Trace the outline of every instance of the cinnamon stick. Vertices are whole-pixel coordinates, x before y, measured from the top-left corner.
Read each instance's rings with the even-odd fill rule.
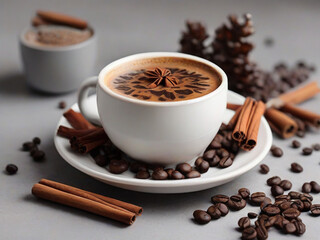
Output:
[[[300,108],[288,103],[281,108],[281,110],[294,116],[302,120],[310,123],[314,126],[316,127],[320,127],[320,115]]]
[[[250,120],[250,119],[252,116],[252,109],[254,104],[254,100],[252,98],[248,97],[245,101],[241,110],[237,123],[235,127],[232,135],[233,139],[239,142],[241,142],[245,140],[247,136],[247,131],[249,126]]]
[[[240,107],[242,106],[242,105],[230,103],[227,103],[227,109],[235,111]]]
[[[233,116],[229,122],[227,126],[227,129],[233,130],[234,129],[237,122],[239,118],[241,110],[242,110],[242,106],[240,106],[235,112]]]
[[[270,108],[266,110],[265,115],[266,118],[269,124],[273,131],[283,138],[288,138],[294,136],[298,129],[298,126],[296,122],[291,118],[285,114],[278,110],[274,108]]]
[[[50,24],[43,19],[38,16],[35,16],[32,20],[32,26],[36,27],[42,25],[47,25]]]
[[[127,211],[123,211],[95,201],[81,196],[76,195],[39,183],[38,183],[33,186],[32,190],[32,194],[37,197],[42,198],[47,200],[65,205],[76,208],[99,215],[113,219],[126,224],[131,225],[135,220],[135,214],[131,212]]]
[[[241,148],[248,151],[251,150],[256,146],[259,129],[260,125],[261,119],[264,113],[266,108],[264,103],[261,101],[260,101],[255,104],[253,109],[252,112],[252,116],[250,122],[250,123],[247,134],[247,138],[245,144]]]
[[[45,11],[39,10],[38,12],[37,10],[37,15],[45,21],[52,23],[58,24],[65,25],[81,29],[84,29],[88,27],[88,23],[85,21],[84,20],[59,13],[54,12],[50,11]]]
[[[66,127],[61,125],[59,127],[57,131],[57,135],[70,139],[73,137],[79,137],[87,135],[97,130],[93,129],[75,129]]]
[[[71,125],[73,128],[78,129],[92,129],[96,128],[95,126],[90,123],[90,122],[86,120],[82,114],[74,111],[73,109],[69,109],[68,111],[63,114],[63,115]]]

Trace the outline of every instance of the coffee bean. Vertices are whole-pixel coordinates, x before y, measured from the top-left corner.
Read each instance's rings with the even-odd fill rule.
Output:
[[[230,157],[226,156],[227,157],[223,157],[219,162],[219,166],[222,168],[224,168],[228,167],[232,165],[233,161]]]
[[[245,199],[249,198],[250,194],[250,190],[246,188],[240,188],[238,191],[238,192],[243,199]]]
[[[291,164],[291,171],[297,173],[299,173],[303,171],[303,167],[299,164],[295,162]]]
[[[275,185],[279,185],[281,182],[281,178],[277,176],[274,176],[270,178],[267,180],[267,185],[271,186]]]
[[[303,138],[305,135],[305,131],[301,130],[299,130],[296,132],[296,136],[301,137],[299,138]]]
[[[45,159],[45,153],[43,151],[40,150],[36,151],[33,155],[33,160],[37,162],[42,161]]]
[[[192,170],[192,171],[186,174],[185,177],[188,178],[197,178],[201,176],[201,175],[198,171],[194,170]]]
[[[266,228],[270,228],[270,227],[274,226],[275,222],[276,222],[277,218],[279,215],[280,214],[272,216],[271,216],[266,219],[265,222],[265,226]]]
[[[241,195],[237,194],[238,195],[234,195],[229,198],[233,201],[240,202],[242,199]]]
[[[310,183],[307,182],[303,184],[302,187],[302,192],[306,193],[310,193],[312,188]]]
[[[310,183],[312,188],[312,192],[315,193],[320,193],[320,185],[316,182],[315,181],[311,181]]]
[[[231,197],[227,203],[227,207],[228,205],[229,209],[236,211],[243,209],[246,205],[246,201],[243,199],[242,198],[239,202],[238,199],[233,198],[234,200],[231,199]]]
[[[150,174],[149,171],[145,170],[147,171],[143,170],[141,170],[137,172],[135,176],[136,178],[141,179],[148,179],[150,178]]]
[[[35,146],[36,147],[33,147],[30,151],[30,156],[33,157],[34,155],[39,149]]]
[[[271,188],[271,192],[273,196],[275,196],[282,195],[284,192],[283,188],[281,188],[281,187],[277,185],[273,185]]]
[[[201,224],[206,224],[211,221],[211,217],[206,211],[200,210],[195,210],[193,213],[194,220],[198,223]]]
[[[261,192],[256,192],[251,194],[251,199],[250,199],[253,204],[256,205],[260,205],[264,200],[266,196],[265,197],[265,193]]]
[[[260,220],[255,221],[255,226],[257,227],[255,227],[257,234],[257,239],[262,240],[264,240],[268,238],[268,232],[265,226],[264,220],[260,219]]]
[[[172,174],[175,170],[172,168],[166,168],[168,169],[164,169],[167,173],[168,174],[168,178],[171,179],[172,178]]]
[[[227,203],[229,199],[229,197],[225,195],[219,194],[217,195],[215,195],[211,197],[212,204],[213,203]]]
[[[221,217],[221,213],[217,206],[215,205],[210,206],[207,210],[207,212],[211,217],[213,219],[219,219]]]
[[[292,198],[288,195],[279,195],[275,197],[275,201],[286,200],[284,201],[288,201]]]
[[[292,198],[290,199],[299,199],[301,195],[301,193],[295,191],[291,191],[287,194]]]
[[[17,173],[18,169],[18,167],[14,164],[8,164],[6,167],[6,173],[7,171],[8,175],[12,175]]]
[[[306,193],[302,193],[301,195],[300,193],[299,199],[302,200],[309,199],[307,200],[313,201],[313,198],[310,194]]]
[[[192,168],[190,164],[186,163],[180,163],[182,164],[178,164],[176,167],[176,170],[182,173],[182,174],[186,174],[191,172],[192,170]]]
[[[157,180],[166,180],[168,177],[168,173],[165,171],[161,169],[155,169],[157,170],[153,171],[152,175],[152,179]]]
[[[118,160],[114,159],[112,159],[109,164],[109,171],[112,173],[116,174],[120,174],[126,171],[129,167],[127,161],[126,161],[122,159]]]
[[[306,227],[304,223],[301,222],[303,221],[299,221],[295,219],[293,221],[292,219],[292,224],[293,222],[296,228],[296,232],[294,232],[298,235],[301,235],[305,233],[306,229]]]
[[[23,142],[22,149],[24,151],[30,151],[34,146],[35,148],[35,144],[32,142],[25,142],[24,144]]]
[[[147,169],[151,169],[153,171],[160,170],[164,170],[164,166],[159,164],[148,164],[147,167]]]
[[[302,201],[298,199],[295,199],[291,200],[291,207],[296,209],[300,211],[303,211],[304,207],[304,205]]]
[[[274,205],[270,204],[269,205],[262,209],[262,210],[265,214],[269,216],[273,216],[279,214],[280,212],[280,208]]]
[[[209,161],[207,160],[212,160],[213,158],[216,154],[216,150],[211,149],[211,150],[206,151],[203,155],[203,159]]]
[[[247,214],[250,219],[253,219],[257,217],[257,214],[253,212],[250,212]]]
[[[217,155],[215,156],[214,156],[212,160],[208,160],[210,167],[213,167],[218,165],[220,161],[220,157]]]
[[[320,151],[320,145],[318,142],[317,144],[313,144],[313,146],[312,144],[313,150],[318,151]]]
[[[312,148],[306,147],[307,148],[303,148],[302,151],[303,155],[311,155],[313,150]]]
[[[203,160],[200,164],[201,165],[197,166],[197,170],[201,173],[204,173],[208,171],[210,166],[209,167],[209,163],[207,161]]]
[[[41,143],[41,139],[39,137],[35,137],[34,139],[33,137],[33,143],[37,145],[39,145]]]
[[[320,204],[313,204],[310,209],[312,215],[316,216],[320,216]]]
[[[290,222],[281,215],[277,215],[273,217],[275,217],[275,219],[274,226],[280,229],[283,229],[286,224]]]
[[[214,138],[213,140],[219,142],[220,142],[225,138],[220,134],[218,133]]]
[[[269,167],[265,164],[261,164],[260,167],[260,173],[265,174],[267,174],[269,171]]]
[[[147,166],[146,164],[141,162],[135,161],[136,162],[132,162],[130,166],[130,171],[134,173],[136,173],[140,171],[147,171]]]
[[[281,148],[277,147],[276,147],[274,148],[272,149],[274,150],[271,150],[272,155],[275,157],[282,157],[283,156],[283,152]]]
[[[282,214],[285,218],[290,219],[296,218],[300,215],[300,211],[298,209],[294,208],[290,208],[286,209],[286,210],[282,212]]]
[[[221,216],[225,216],[229,213],[229,209],[228,208],[225,204],[221,203],[217,203],[215,206],[218,208],[221,214]]]
[[[312,202],[308,200],[304,200],[303,202],[302,200],[303,206],[302,212],[303,211],[309,211],[311,207],[312,203]]]
[[[292,147],[294,148],[298,148],[302,145],[301,144],[299,141],[295,140],[293,140],[292,143]]]
[[[195,162],[195,166],[197,167],[201,165],[200,164],[204,161],[203,157],[198,157]]]
[[[210,149],[220,149],[222,147],[221,143],[215,140],[214,140],[210,143],[209,148]]]
[[[270,203],[272,202],[270,198],[266,197],[265,198],[261,204],[260,204],[260,208],[261,210],[266,207],[272,204]],[[259,205],[259,204],[255,204],[258,205]]]
[[[249,218],[247,217],[243,217],[239,219],[238,224],[238,225],[240,229],[244,229],[249,227],[251,223]]]
[[[287,209],[291,207],[291,202],[287,201],[286,202],[282,202],[279,206],[279,208],[282,210],[280,211],[285,211]]]
[[[296,231],[296,229],[295,224],[290,222],[291,223],[289,223],[285,225],[284,224],[284,229],[285,233],[295,233]]]
[[[94,159],[95,163],[99,166],[101,167],[105,167],[106,166],[108,162],[106,156],[104,155],[100,155],[100,154],[94,157]]]
[[[172,172],[171,177],[173,179],[178,180],[186,178],[185,177],[183,174],[178,171],[177,172],[176,170]]]
[[[58,107],[61,109],[65,109],[66,107],[66,102],[62,101],[60,103],[59,101]]]
[[[257,233],[254,227],[247,227],[249,228],[245,228],[242,232],[242,239],[245,240],[252,240],[256,238],[257,234]]]
[[[282,180],[279,185],[284,190],[286,191],[291,189],[292,187],[292,183],[288,180]]]

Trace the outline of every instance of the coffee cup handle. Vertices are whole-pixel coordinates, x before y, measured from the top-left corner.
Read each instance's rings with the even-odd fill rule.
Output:
[[[87,78],[82,84],[80,87],[78,94],[78,104],[80,111],[85,118],[93,124],[101,126],[101,124],[98,112],[96,96],[89,96],[90,91],[92,88],[96,88],[98,80],[98,76],[94,76],[94,77]]]

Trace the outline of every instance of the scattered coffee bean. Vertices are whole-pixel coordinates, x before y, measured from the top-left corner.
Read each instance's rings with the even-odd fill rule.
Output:
[[[251,223],[249,217],[243,217],[239,219],[238,224],[238,225],[240,229],[244,229],[249,227]]]
[[[226,149],[222,148],[218,149],[217,152],[218,156],[222,158],[229,157],[229,153]]]
[[[171,177],[172,179],[177,180],[184,179],[185,177],[183,174],[178,171],[177,172],[176,170],[172,172]]]
[[[230,196],[228,203],[227,201],[227,206],[232,210],[237,211],[243,209],[246,205],[246,201],[239,195],[235,195],[231,197]]]
[[[118,160],[112,159],[109,164],[109,171],[112,173],[116,174],[120,174],[126,171],[129,167],[127,161],[126,161],[122,159]]]
[[[303,221],[299,221],[295,219],[294,219],[292,223],[294,223],[294,224],[296,228],[296,232],[294,232],[298,235],[301,235],[305,233],[306,229],[306,227],[304,223],[301,222]]]
[[[221,213],[217,206],[215,205],[210,206],[207,210],[207,212],[211,217],[213,219],[219,219],[221,217]]]
[[[214,140],[210,143],[209,148],[212,149],[218,149],[222,147],[221,143],[215,140]]]
[[[12,175],[17,173],[18,169],[18,167],[14,164],[8,164],[6,167],[6,171],[8,175]]]
[[[265,197],[265,198],[261,204],[260,203],[260,207],[261,210],[266,207],[272,203],[271,199],[267,197]],[[259,205],[259,204],[255,204],[255,205]]]
[[[192,170],[192,171],[188,173],[185,175],[187,179],[188,178],[197,178],[201,176],[201,175],[198,171],[194,170]]]
[[[307,148],[303,148],[302,151],[303,155],[311,155],[313,150],[312,148],[306,147]]]
[[[161,169],[155,169],[157,170],[153,171],[152,175],[152,179],[157,180],[166,180],[168,177],[168,173],[165,171]]]
[[[295,224],[290,222],[291,223],[289,223],[285,225],[284,224],[284,229],[285,233],[295,233],[296,231],[296,229]]]
[[[253,203],[255,205],[260,205],[264,200],[266,196],[265,197],[265,193],[261,192],[254,192],[256,193],[252,193],[251,196],[251,203]]]
[[[210,167],[214,167],[218,165],[220,161],[220,157],[217,155],[212,158],[214,159],[208,160]]]
[[[30,151],[34,146],[35,148],[35,144],[32,142],[26,142],[24,143],[23,143],[22,147],[23,151]]]
[[[59,101],[58,107],[61,109],[65,109],[66,107],[66,102],[62,101],[60,103]]]
[[[279,185],[281,182],[281,178],[277,176],[274,176],[270,178],[267,180],[267,185],[271,186],[275,185]]]
[[[265,164],[261,164],[260,167],[260,173],[265,174],[267,174],[269,171],[269,167]]]
[[[245,228],[242,232],[242,239],[245,240],[252,240],[256,238],[257,234],[257,233],[254,227],[249,227]]]
[[[135,176],[136,178],[141,179],[148,179],[150,178],[150,174],[149,171],[141,170],[137,172]]]
[[[172,168],[166,168],[168,169],[164,169],[167,173],[168,174],[168,178],[171,179],[172,179],[172,174],[175,170]]]
[[[219,194],[217,195],[215,195],[211,197],[211,202],[214,203],[227,203],[229,199],[229,197],[225,195]]]
[[[299,141],[295,140],[293,140],[292,143],[292,147],[294,148],[298,148],[302,145],[301,144]]]
[[[299,130],[296,132],[296,136],[301,137],[299,138],[304,138],[305,134],[305,131]]]
[[[311,214],[315,216],[320,216],[320,204],[313,204],[310,208]]]
[[[295,191],[291,191],[287,194],[292,198],[290,199],[299,199],[301,195],[301,193]]]
[[[284,192],[283,188],[277,185],[273,185],[271,188],[271,192],[273,196],[275,196],[282,195]]]
[[[303,194],[300,194],[299,198],[301,199],[299,200],[309,199],[307,200],[313,201],[313,198],[310,194],[306,193],[302,193]]]
[[[197,170],[201,173],[204,173],[208,171],[210,166],[209,167],[209,163],[205,160],[204,160],[199,164],[201,165],[197,166]]]
[[[33,155],[33,160],[37,162],[43,161],[45,158],[45,153],[43,151],[40,150],[36,151]]]
[[[227,157],[223,157],[219,162],[219,166],[222,168],[225,168],[231,166],[233,162],[233,161],[229,156],[225,156]]]
[[[307,182],[303,184],[302,187],[302,192],[306,193],[310,193],[312,188],[310,183]]]
[[[315,181],[311,181],[310,183],[312,188],[312,192],[315,193],[320,193],[320,185],[316,182]]]
[[[280,214],[280,208],[272,204],[270,204],[268,205],[261,210],[265,213],[265,214],[269,216],[273,216],[279,214]]]
[[[280,211],[285,211],[287,209],[291,207],[291,202],[287,201],[283,202],[279,205],[279,208],[282,210]]]
[[[264,240],[268,238],[268,231],[265,226],[265,220],[263,219],[257,219],[259,220],[255,221],[255,226],[257,227],[255,227],[257,234],[257,239],[259,239]]]
[[[186,163],[182,163],[180,164],[179,164],[176,166],[176,170],[182,173],[183,174],[187,174],[191,172],[192,170],[192,168],[190,164]]]
[[[204,158],[202,157],[198,157],[195,162],[195,166],[197,167],[201,165],[200,164],[204,161]]]
[[[299,164],[295,162],[291,164],[291,171],[297,173],[299,173],[303,171],[303,167]]]
[[[282,180],[279,185],[282,189],[286,191],[291,189],[292,187],[292,183],[288,180]]]
[[[38,148],[36,146],[34,147],[30,150],[30,156],[33,157],[38,150]]]
[[[313,146],[313,150],[318,151],[320,151],[320,145],[318,142],[317,144],[313,144],[312,148]]]
[[[221,203],[217,203],[216,206],[219,210],[221,212],[221,216],[225,216],[229,213],[229,209],[228,208],[225,204]]]
[[[302,201],[298,199],[293,199],[295,200],[291,200],[291,207],[296,209],[300,211],[303,211],[304,207],[304,205]]]
[[[33,137],[33,143],[37,145],[39,145],[41,143],[41,139],[39,137],[35,137],[34,139]]]
[[[300,215],[300,211],[298,209],[294,208],[290,208],[286,209],[286,210],[282,212],[282,214],[285,218],[290,219],[296,218]]]
[[[282,157],[283,156],[283,152],[281,148],[277,147],[274,147],[271,151],[272,155],[275,157]]]
[[[108,161],[105,155],[100,155],[100,154],[94,157],[94,159],[95,163],[99,166],[101,167],[105,167],[107,165]]]
[[[211,216],[205,211],[201,210],[197,210],[193,212],[193,216],[195,221],[200,224],[206,224],[211,221]]]
[[[216,150],[211,149],[211,150],[206,151],[203,155],[203,159],[208,161],[213,159],[214,156],[216,156]]]
[[[257,216],[257,214],[253,212],[249,212],[248,215],[249,218],[252,219],[256,218]]]
[[[238,191],[238,192],[243,199],[245,199],[249,198],[250,194],[250,190],[246,188],[240,188]]]

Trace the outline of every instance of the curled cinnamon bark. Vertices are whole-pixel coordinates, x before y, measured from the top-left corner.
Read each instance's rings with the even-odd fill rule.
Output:
[[[90,122],[86,120],[82,114],[74,111],[73,109],[69,109],[68,111],[63,114],[63,115],[71,125],[73,128],[78,129],[92,129],[96,128],[95,126],[90,123]]]
[[[227,129],[233,130],[235,128],[235,124],[236,125],[240,115],[242,108],[242,106],[240,106],[235,112],[233,116],[229,122],[227,126]]]
[[[95,129],[75,129],[66,127],[61,125],[59,127],[57,131],[57,135],[70,139],[73,137],[79,137],[87,135],[97,130]]]
[[[281,110],[294,116],[306,122],[308,122],[312,124],[312,125],[316,127],[320,127],[320,115],[300,108],[295,106],[291,104],[285,104],[281,109]]]

